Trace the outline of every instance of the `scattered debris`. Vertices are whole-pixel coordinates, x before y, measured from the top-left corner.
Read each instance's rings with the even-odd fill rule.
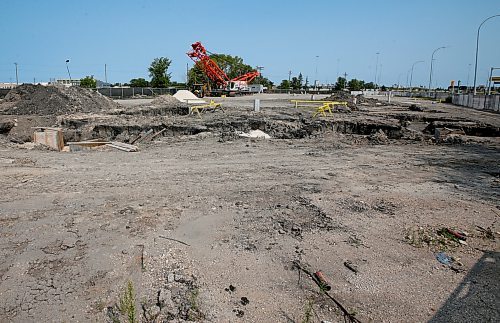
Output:
[[[109,143],[108,141],[90,140],[91,141],[73,142],[69,142],[67,143],[69,147],[69,151],[74,152],[84,150],[89,150],[94,149],[97,147],[103,146]]]
[[[412,111],[416,111],[420,112],[424,111],[421,107],[415,104],[411,104],[409,107],[409,110]]]
[[[272,137],[260,130],[252,130],[247,133],[243,132],[238,132],[238,134],[240,137],[253,138],[258,138],[269,139]]]
[[[411,245],[418,248],[426,246],[432,248],[430,249],[436,251],[440,251],[444,248],[447,249],[451,248],[452,249],[460,247],[462,245],[466,245],[466,242],[457,238],[457,237],[450,233],[449,233],[447,228],[434,229],[429,227],[420,227],[416,228],[408,229],[405,236],[406,241]]]
[[[139,143],[143,141],[143,140],[151,134],[153,133],[153,129],[150,129],[144,133],[142,133],[136,138],[130,142],[130,144]]]
[[[358,273],[358,269],[357,265],[353,264],[351,261],[348,260],[344,262],[344,266],[351,270],[352,271],[357,274]]]
[[[458,135],[462,136],[466,134],[463,130],[459,129],[439,128],[435,128],[434,136],[435,140],[439,143],[449,141],[456,141],[456,136]]]
[[[128,152],[135,152],[140,151],[138,147],[130,144],[119,142],[115,142],[101,141],[98,140],[94,141],[72,142],[68,142],[69,151],[73,152],[77,151],[94,149],[98,147],[105,146],[109,147]]]
[[[320,271],[318,271],[313,274],[317,281],[316,281],[322,290],[330,291],[331,290],[331,286],[326,280],[322,272]]]
[[[328,292],[331,288],[327,290],[324,287],[324,283],[316,277],[316,274],[322,272],[318,271],[313,274],[312,272],[305,268],[306,267],[296,260],[292,262],[294,266],[299,272],[299,281],[300,279],[300,272],[303,272],[309,276],[320,288],[321,292],[325,294],[329,299],[333,301],[342,312],[345,319],[352,323],[360,323],[360,321],[350,312],[338,301],[332,296]],[[321,277],[324,278],[321,273]]]
[[[482,233],[484,237],[488,239],[495,240],[495,234],[493,232],[491,227],[486,228],[486,229],[480,226],[476,225],[477,230],[481,233]]]
[[[231,284],[228,288],[225,288],[225,291],[232,292],[234,292],[236,289],[236,287]]]
[[[453,263],[453,259],[447,255],[447,254],[443,252],[439,252],[436,256],[436,259],[441,263],[448,266],[452,264]]]
[[[387,144],[389,141],[388,137],[382,129],[379,129],[379,130],[372,134],[373,135],[368,136],[369,141],[376,144]]]
[[[233,312],[235,312],[237,317],[241,317],[240,318],[244,316],[244,311],[239,309],[234,309]]]
[[[249,301],[247,297],[241,297],[241,303],[244,307],[245,306],[249,304]]]
[[[184,242],[177,239],[167,237],[163,236],[159,236],[159,238],[161,238],[177,242],[187,246],[191,246],[190,245]]]

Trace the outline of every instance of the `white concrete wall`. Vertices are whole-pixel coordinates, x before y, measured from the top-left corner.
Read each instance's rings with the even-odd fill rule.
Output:
[[[474,96],[473,94],[456,94],[452,96],[452,103],[457,105],[464,106],[472,108],[479,110],[489,110],[493,111],[500,112],[500,95],[478,95]]]

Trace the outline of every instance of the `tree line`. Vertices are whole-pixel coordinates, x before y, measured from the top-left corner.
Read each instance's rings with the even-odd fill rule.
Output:
[[[358,91],[369,89],[375,89],[376,87],[373,82],[366,82],[362,80],[352,79],[348,81],[343,77],[338,77],[338,78],[334,86],[335,90],[339,91],[343,90]],[[283,80],[277,88],[283,89],[302,90],[302,89],[306,90],[310,88],[308,77],[304,79],[302,73],[299,73],[298,76],[294,76],[289,80]]]
[[[171,74],[168,70],[172,62],[168,57],[158,57],[152,61],[148,69],[150,80],[142,78],[132,78],[129,83],[123,84],[133,87],[146,87],[163,88],[173,86],[187,86],[191,87],[195,85],[203,84],[207,84],[213,88],[217,87],[213,81],[209,79],[203,71],[203,67],[198,63],[189,69],[187,76],[187,83],[179,83],[171,81]],[[231,79],[254,70],[252,66],[245,64],[241,57],[222,54],[212,54],[211,57],[226,74]],[[88,76],[80,80],[80,86],[90,88],[95,88],[97,83],[93,76]],[[261,84],[268,87],[272,87],[274,83],[261,75],[252,81],[252,83]]]

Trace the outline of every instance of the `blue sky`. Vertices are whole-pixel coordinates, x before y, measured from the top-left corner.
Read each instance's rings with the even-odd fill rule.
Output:
[[[274,1],[195,0],[185,1],[109,1],[58,1],[2,0],[0,8],[0,82],[15,81],[14,61],[19,64],[19,74],[21,82],[47,81],[51,78],[62,78],[67,76],[65,60],[70,59],[70,68],[73,79],[93,75],[99,79],[104,79],[104,64],[108,65],[108,80],[112,82],[128,82],[131,78],[142,77],[149,79],[147,69],[154,57],[167,56],[173,61],[170,70],[173,80],[185,81],[186,64],[192,65],[192,61],[185,55],[193,42],[200,41],[212,52],[242,56],[247,64],[264,66],[263,75],[276,82],[287,79],[289,69],[294,76],[300,72],[313,83],[317,64],[317,77],[321,83],[331,82],[340,74],[347,73],[348,77],[371,81],[375,80],[376,53],[380,52],[377,70],[381,84],[405,84],[409,70],[415,61],[425,60],[414,67],[413,84],[428,86],[431,52],[439,46],[450,46],[436,53],[434,64],[434,80],[438,86],[446,86],[453,80],[472,83],[474,68],[475,43],[477,27],[485,17],[500,13],[500,0],[380,1],[372,0],[344,1],[306,1],[302,0]],[[491,66],[500,67],[500,17],[488,21],[481,29],[478,75],[478,83],[485,83]]]

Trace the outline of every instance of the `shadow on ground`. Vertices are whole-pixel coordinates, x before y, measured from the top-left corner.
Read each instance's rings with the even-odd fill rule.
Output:
[[[480,259],[469,272],[465,278],[451,295],[446,302],[428,323],[449,322],[500,322],[500,252],[489,251],[484,253]]]
[[[500,160],[500,149],[478,145],[455,145],[451,146],[443,146],[443,153],[438,155],[426,155],[422,158],[427,161],[429,165],[439,167],[439,171],[433,181],[446,183],[455,184],[459,190],[464,190],[470,195],[489,201],[497,202],[500,198],[500,165],[497,160]]]

